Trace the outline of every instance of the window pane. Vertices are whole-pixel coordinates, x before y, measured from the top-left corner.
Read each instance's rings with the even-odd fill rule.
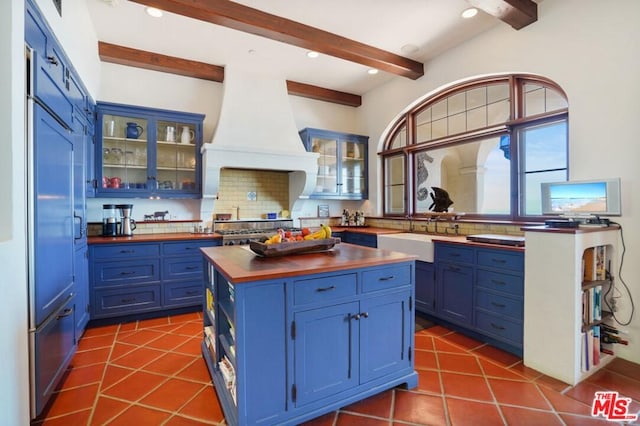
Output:
[[[434,187],[445,189],[453,203],[451,207],[452,211],[481,214],[508,214],[510,210],[510,162],[500,148],[500,137],[492,137],[486,139],[465,144],[424,151],[416,155],[417,162],[416,191],[416,213],[423,213],[429,211],[433,200],[431,196]]]
[[[487,103],[494,103],[498,101],[505,100],[509,99],[510,96],[509,91],[509,85],[506,83],[502,84],[496,84],[487,86]]]
[[[565,121],[557,122],[523,129],[519,134],[520,151],[524,153],[524,172],[528,172],[563,168],[567,168],[567,130]]]
[[[453,115],[461,113],[465,111],[465,91],[457,94],[453,95],[448,98],[448,115]]]
[[[406,125],[403,125],[402,127],[398,129],[389,147],[389,149],[401,148],[407,145],[407,138]]]
[[[448,117],[448,135],[457,134],[465,132],[466,128],[466,116],[465,112],[460,114],[455,115]]]
[[[486,95],[487,91],[486,87],[481,87],[467,91],[467,108],[471,109],[483,106],[485,106],[487,102],[487,97]]]
[[[505,123],[509,118],[509,106],[510,104],[508,100],[504,100],[493,104],[488,104],[488,125],[495,125]]]
[[[447,119],[445,118],[443,119],[437,120],[432,123],[432,139],[435,139],[447,136]]]
[[[386,197],[385,201],[386,209],[385,213],[390,214],[401,214],[405,212],[404,201],[405,188],[404,181],[405,162],[403,155],[399,155],[385,158],[385,191]]]
[[[539,88],[536,90],[530,90],[525,93],[525,100],[524,104],[525,108],[524,115],[526,116],[530,116],[543,113],[545,112],[545,103],[544,88]]]
[[[528,83],[524,85],[524,116],[526,117],[566,108],[567,104],[566,99],[556,90],[542,86],[537,84]]]
[[[429,123],[425,123],[417,126],[417,134],[417,143],[429,141],[432,139],[432,126],[430,122]]]
[[[525,215],[542,215],[541,198],[541,183],[546,182],[552,182],[567,181],[567,170],[566,170],[536,173],[525,174],[525,184],[524,182],[525,194],[522,210]]]
[[[547,88],[546,91],[546,112],[556,111],[555,110],[567,108],[568,105],[566,100],[563,95],[554,90]]]
[[[467,112],[467,130],[472,130],[488,126],[486,118],[487,114],[487,110],[486,106],[473,109]]]
[[[432,119],[433,121],[444,118],[447,116],[447,101],[446,99],[444,100],[434,104],[432,107]]]

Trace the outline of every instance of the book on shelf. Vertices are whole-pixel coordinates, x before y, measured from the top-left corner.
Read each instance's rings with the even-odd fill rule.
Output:
[[[606,266],[607,262],[606,255],[607,257],[606,246],[600,245],[601,246],[592,247],[585,249],[583,253],[582,259],[583,281],[591,281],[606,280],[607,276]]]
[[[595,247],[595,280],[606,280],[606,247],[602,245]]]
[[[600,328],[601,327],[597,326],[592,327],[593,335],[593,340],[592,361],[592,365],[595,366],[600,363]]]

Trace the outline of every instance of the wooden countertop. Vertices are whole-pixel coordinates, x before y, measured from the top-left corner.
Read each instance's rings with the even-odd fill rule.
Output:
[[[126,243],[161,242],[168,241],[189,240],[200,241],[213,240],[222,238],[222,235],[215,233],[203,234],[205,233],[169,233],[147,234],[135,234],[131,236],[105,237],[101,236],[92,236],[87,239],[89,245],[97,244],[120,243]]]
[[[415,260],[415,256],[401,253],[369,248],[345,243],[335,245],[333,249],[325,252],[266,258],[260,257],[250,250],[248,246],[230,246],[210,247],[201,249],[207,259],[211,262],[234,283],[250,282],[268,279],[285,278],[303,275],[352,269]]]

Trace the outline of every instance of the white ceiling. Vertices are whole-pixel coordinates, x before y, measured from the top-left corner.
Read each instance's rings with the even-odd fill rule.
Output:
[[[373,76],[367,74],[368,67],[343,60],[322,55],[315,59],[307,58],[305,49],[166,12],[162,18],[153,18],[145,14],[145,6],[124,0],[86,0],[99,40],[129,47],[218,65],[239,64],[290,80],[360,95],[392,79],[406,78],[383,72]],[[425,63],[425,75],[428,76],[428,61],[444,51],[461,43],[496,25],[508,25],[481,11],[474,18],[462,19],[459,14],[470,5],[464,0],[237,0],[238,3],[315,27]],[[406,45],[415,45],[419,50],[409,54],[401,48]]]

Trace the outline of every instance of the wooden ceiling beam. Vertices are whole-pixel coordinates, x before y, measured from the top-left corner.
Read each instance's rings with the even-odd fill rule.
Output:
[[[102,61],[180,75],[222,83],[224,79],[224,67],[160,54],[131,48],[99,41],[99,56]],[[287,81],[287,89],[289,94],[358,108],[361,104],[361,96],[293,81]]]
[[[424,66],[420,62],[313,27],[265,12],[228,0],[131,0],[137,3],[158,8],[162,10],[252,34],[315,51],[415,80],[424,75]]]
[[[362,102],[361,96],[344,92],[333,90],[298,82],[288,80],[286,81],[288,94],[344,105],[353,107],[357,107],[361,106]]]
[[[160,54],[131,48],[99,41],[98,46],[99,56],[102,61],[175,74],[217,82],[223,82],[224,78],[224,67]]]
[[[513,27],[514,29],[518,30],[532,23],[537,21],[538,17],[537,10],[537,3],[531,0],[466,0],[473,6],[499,19]]]

